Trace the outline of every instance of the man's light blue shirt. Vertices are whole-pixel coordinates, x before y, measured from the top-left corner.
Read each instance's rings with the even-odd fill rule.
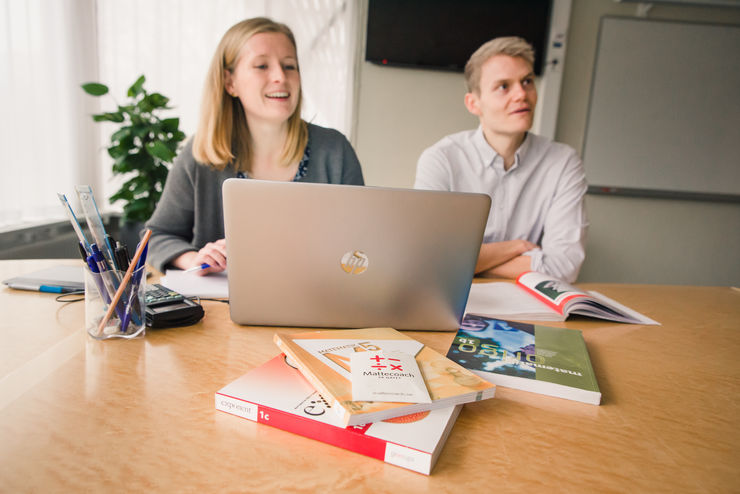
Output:
[[[486,193],[492,198],[492,204],[485,231],[484,242],[494,242],[517,239],[525,239],[541,247],[525,253],[531,260],[531,268],[569,282],[575,281],[585,256],[585,242],[587,226],[584,199],[587,187],[583,165],[575,150],[566,145],[554,142],[544,137],[528,133],[515,155],[515,162],[505,171],[503,158],[488,144],[480,127],[447,136],[423,152],[418,161],[415,184],[415,188],[423,189]]]

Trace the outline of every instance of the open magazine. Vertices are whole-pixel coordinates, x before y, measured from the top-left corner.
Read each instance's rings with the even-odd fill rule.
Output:
[[[564,321],[570,314],[575,314],[618,322],[635,324],[658,325],[659,323],[595,291],[583,291],[572,285],[544,274],[532,271],[522,274],[515,283],[474,283],[471,288],[465,312],[489,317],[531,320]]]

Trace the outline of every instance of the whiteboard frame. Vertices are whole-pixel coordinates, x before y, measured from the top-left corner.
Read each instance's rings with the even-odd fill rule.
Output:
[[[721,202],[740,202],[740,194],[708,191],[676,190],[669,188],[659,188],[649,187],[643,188],[626,185],[619,185],[608,183],[596,183],[588,187],[588,194],[672,199],[678,199]],[[594,62],[590,87],[588,110],[581,153],[585,163],[590,157],[586,155],[587,147],[589,143],[589,132],[591,128],[597,80],[597,74],[600,67],[599,55],[601,54],[604,28],[605,23],[610,20],[668,24],[676,24],[702,26],[709,27],[713,26],[731,28],[740,28],[740,26],[733,24],[709,23],[662,19],[649,19],[624,16],[606,15],[601,18],[600,22],[596,52],[596,58]],[[588,163],[586,163],[587,171],[588,178]]]

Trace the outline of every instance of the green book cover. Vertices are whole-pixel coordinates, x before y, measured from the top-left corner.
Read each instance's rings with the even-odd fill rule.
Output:
[[[467,314],[448,352],[447,357],[495,384],[599,405],[601,395],[581,331],[502,320]]]

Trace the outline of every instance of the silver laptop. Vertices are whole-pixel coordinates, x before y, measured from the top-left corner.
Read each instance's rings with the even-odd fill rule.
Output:
[[[490,197],[482,194],[239,179],[227,179],[223,186],[224,211],[231,319],[238,324],[255,325],[348,328],[387,326],[402,330],[457,331],[465,307],[490,207]]]

